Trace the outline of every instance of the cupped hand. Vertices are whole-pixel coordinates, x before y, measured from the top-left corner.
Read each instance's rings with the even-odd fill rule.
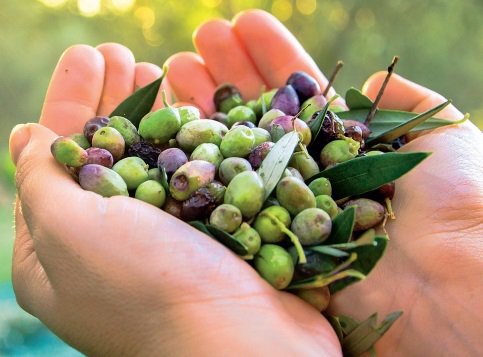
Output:
[[[378,311],[381,317],[394,310],[403,310],[404,314],[375,347],[384,355],[479,355],[483,349],[479,336],[483,328],[483,305],[481,301],[483,241],[483,142],[481,132],[469,122],[437,129],[417,138],[406,145],[401,151],[421,151],[432,152],[431,156],[413,171],[397,181],[393,204],[397,219],[386,224],[391,240],[385,255],[368,278],[335,295],[330,309],[331,313],[351,315],[361,320]],[[214,111],[212,98],[215,87],[224,82],[231,82],[239,87],[245,99],[252,99],[258,96],[262,87],[270,88],[282,86],[293,71],[303,70],[314,76],[324,89],[327,81],[314,62],[288,30],[269,14],[256,10],[242,13],[231,22],[220,20],[211,21],[201,26],[194,35],[194,42],[198,53],[181,53],[170,57],[168,77],[172,89],[180,100],[196,104],[208,114]],[[445,101],[444,97],[394,74],[385,92],[379,107],[421,112]],[[365,83],[364,92],[374,100],[385,75],[381,72],[374,75]],[[463,115],[451,104],[438,115],[459,120]]]
[[[83,190],[51,156],[50,145],[57,135],[81,132],[84,122],[96,115],[106,115],[122,100],[139,86],[143,86],[161,75],[161,70],[156,66],[144,63],[136,64],[131,52],[120,45],[107,44],[97,47],[75,46],[65,52],[53,74],[40,119],[41,125],[31,124],[14,127],[10,141],[11,156],[17,166],[16,236],[13,261],[13,284],[19,304],[26,310],[39,318],[60,337],[88,355],[340,355],[340,347],[336,336],[325,319],[312,308],[290,294],[276,291],[259,277],[253,269],[221,245],[168,214],[143,202],[127,197],[104,198],[94,193]],[[192,82],[197,89],[205,81],[197,77]]]

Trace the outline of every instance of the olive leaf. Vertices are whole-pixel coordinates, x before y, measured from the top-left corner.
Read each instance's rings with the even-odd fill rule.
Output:
[[[205,225],[206,229],[210,232],[212,237],[213,237],[219,242],[234,252],[238,255],[244,256],[248,254],[248,247],[241,241],[236,237],[212,225],[207,224],[209,225]]]
[[[337,317],[342,330],[343,334],[346,335],[350,334],[360,323],[360,322],[351,317],[344,315],[342,315]]]
[[[305,279],[298,280],[291,283],[287,288],[288,290],[295,289],[309,289],[321,287],[326,286],[337,281],[338,280],[347,278],[364,279],[365,275],[358,271],[354,269],[349,269],[349,268],[353,262],[357,261],[357,253],[351,253],[350,257],[337,266],[331,271],[327,273],[318,274]]]
[[[189,221],[188,224],[200,231],[213,238],[215,238],[208,230],[203,222],[199,221]]]
[[[331,183],[333,192],[332,196],[335,200],[354,195],[357,195],[374,190],[384,184],[395,180],[409,171],[430,155],[429,153],[419,152],[412,152],[410,153],[387,153],[380,155],[358,157],[336,165],[317,174],[306,180],[307,184],[320,177],[326,177]]]
[[[162,167],[158,170],[160,170],[160,182],[163,187],[166,191],[168,194],[169,192],[169,186],[168,177],[166,171],[164,167]]]
[[[359,90],[353,87],[352,87],[346,91],[345,100],[347,106],[352,110],[357,109],[371,109],[373,102],[365,95]]]
[[[111,116],[122,116],[128,119],[138,128],[140,120],[148,113],[149,113],[155,101],[162,81],[167,72],[166,66],[163,70],[163,75],[159,78],[147,85],[137,90],[118,105],[110,115]]]
[[[348,243],[352,235],[353,229],[355,222],[355,210],[356,210],[354,206],[348,207],[342,212],[336,216],[332,223],[332,227],[330,235],[328,239],[324,243],[324,245],[333,245],[339,243]]]
[[[376,239],[376,233],[375,229],[371,228],[364,232],[357,240],[349,242],[329,245],[331,246],[330,247],[341,250],[348,249],[352,249],[360,246],[367,245],[375,245],[377,244]],[[351,206],[352,209],[356,206]]]
[[[402,314],[402,311],[397,311],[388,315],[378,327],[377,322],[377,313],[373,314],[366,320],[351,329],[351,332],[344,337],[341,344],[344,356],[358,356],[372,348],[375,344]]]
[[[350,254],[346,252],[329,246],[321,245],[317,245],[319,246],[313,246],[309,248],[309,249],[325,255],[327,255],[335,257],[344,257],[349,255]]]
[[[330,105],[334,100],[338,98],[338,95],[335,95],[329,99],[326,104],[323,108],[318,114],[314,120],[310,121],[308,125],[311,131],[311,144],[315,142],[321,130],[324,120],[325,116]]]
[[[335,332],[338,338],[340,343],[342,343],[344,336],[340,321],[340,317],[336,316],[328,315],[326,317],[328,321],[331,325]]]
[[[415,116],[400,124],[378,135],[374,135],[373,132],[366,141],[366,146],[371,146],[375,144],[380,142],[385,143],[389,143],[399,137],[408,133],[413,128],[429,119],[439,112],[451,103],[451,99],[425,112]]]
[[[378,136],[393,129],[394,128],[414,118],[418,113],[394,110],[378,109],[370,124],[370,128],[372,132],[369,138]],[[454,124],[452,121],[433,117],[416,126],[410,131],[416,131],[436,128],[447,125]],[[337,114],[340,119],[349,119],[364,122],[368,113],[368,109],[350,109],[352,110],[339,112]]]
[[[373,244],[369,245],[366,244],[347,249],[348,252],[357,254],[357,260],[352,263],[350,267],[354,270],[359,272],[364,275],[369,274],[382,256],[386,248],[388,240],[387,236],[375,236]],[[354,277],[348,277],[331,283],[329,287],[332,294],[343,289],[349,285],[358,281],[358,279],[354,279]]]
[[[293,152],[299,141],[299,137],[297,131],[293,131],[286,134],[273,146],[257,171],[264,185],[265,192],[264,201],[269,197],[271,193],[278,183],[293,153]]]
[[[238,255],[244,256],[248,254],[248,249],[245,244],[232,235],[211,225],[207,225],[200,221],[192,221],[188,223],[195,228],[213,238],[234,252]]]

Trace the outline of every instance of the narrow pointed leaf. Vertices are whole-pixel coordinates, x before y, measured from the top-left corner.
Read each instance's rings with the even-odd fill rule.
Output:
[[[326,317],[329,322],[334,330],[335,331],[340,343],[342,343],[344,335],[343,336],[343,331],[341,325],[339,321],[339,317],[330,315],[327,315]]]
[[[320,177],[327,177],[331,183],[333,192],[332,196],[335,200],[354,195],[358,195],[375,189],[386,183],[393,181],[405,174],[430,155],[429,153],[419,152],[414,152],[410,153],[387,153],[380,155],[358,157],[334,166],[319,173],[306,180],[306,184]]]
[[[138,127],[142,117],[149,113],[154,103],[166,71],[165,70],[162,76],[144,87],[140,88],[118,105],[110,115],[111,116],[122,116],[128,119],[137,127]]]
[[[371,135],[366,141],[366,146],[371,146],[375,144],[380,142],[385,143],[389,143],[399,137],[408,133],[413,128],[429,119],[439,112],[452,102],[449,100],[431,109],[412,118],[407,121],[396,126],[382,133],[377,136]]]
[[[314,246],[309,248],[309,249],[325,255],[327,255],[335,257],[345,257],[350,255],[346,252],[335,248],[323,245],[318,245],[320,246]]]
[[[338,317],[341,328],[345,336],[351,333],[360,323],[360,322],[356,320],[351,317],[343,315],[342,315]]]
[[[341,250],[346,250],[355,248],[360,246],[367,245],[373,245],[373,246],[377,244],[376,240],[377,236],[376,237],[375,229],[369,229],[360,236],[357,240],[349,242],[329,245],[331,246],[329,247],[335,248]]]
[[[351,253],[357,253],[357,260],[351,264],[351,269],[358,271],[362,274],[367,275],[370,273],[382,256],[386,248],[388,240],[386,236],[376,236],[374,245],[363,245],[347,250]],[[334,282],[330,286],[330,290],[332,294],[343,289],[359,280],[352,277],[348,277]]]
[[[417,113],[393,110],[379,109],[372,120],[370,126],[372,132],[370,138],[379,136],[395,127],[404,123],[418,115]],[[433,117],[418,125],[410,131],[412,132],[422,130],[432,129],[447,125],[454,124],[454,122],[452,121]],[[337,115],[342,119],[350,119],[364,122],[368,113],[368,109],[352,109],[348,111],[338,112]]]
[[[385,318],[381,325],[377,326],[377,314],[374,314],[366,320],[361,323],[356,327],[346,336],[344,338],[342,342],[342,347],[344,356],[356,357],[371,349],[374,345],[403,313],[399,311],[390,314]]]
[[[372,106],[373,102],[365,95],[359,90],[353,87],[346,92],[345,99],[346,104],[351,110],[356,109],[370,109]]]
[[[215,238],[208,230],[203,222],[199,221],[192,221],[188,223],[198,230],[213,238]]]
[[[324,245],[331,245],[350,242],[349,241],[352,235],[353,229],[355,222],[355,207],[352,206],[347,208],[342,212],[336,216],[332,223],[332,229],[329,237],[324,243]]]
[[[248,254],[248,249],[244,243],[243,243],[234,236],[222,230],[221,230],[214,226],[210,225],[205,225],[207,229],[216,240],[234,252],[238,255],[244,256]]]
[[[291,284],[287,288],[287,290],[298,289],[311,289],[326,286],[337,281],[338,280],[346,278],[354,278],[360,280],[364,279],[365,275],[353,269],[347,269],[336,274],[328,276],[321,275],[317,275],[307,279],[301,280]]]
[[[293,131],[284,135],[272,148],[265,158],[257,171],[263,182],[265,190],[264,200],[266,200],[278,183],[293,153],[293,152],[299,141],[299,137],[297,132]]]
[[[161,184],[166,191],[167,192],[169,193],[169,186],[168,177],[166,171],[164,167],[161,167],[160,170],[161,175],[160,180],[161,178]]]
[[[320,132],[325,116],[330,105],[334,100],[338,98],[337,94],[336,96],[334,96],[329,99],[324,107],[319,113],[314,120],[310,121],[308,125],[311,131],[311,143],[315,142]]]

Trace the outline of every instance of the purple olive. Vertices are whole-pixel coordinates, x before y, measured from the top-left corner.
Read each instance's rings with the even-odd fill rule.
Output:
[[[309,145],[311,141],[312,134],[310,129],[306,123],[299,118],[295,118],[290,115],[284,115],[286,116],[281,116],[273,120],[270,125],[270,132],[275,142],[281,138],[277,134],[273,129],[279,127],[283,129],[283,134],[290,132],[295,130],[302,135],[302,143],[305,145]]]
[[[110,119],[106,116],[97,116],[95,117],[90,119],[86,122],[84,126],[83,133],[86,138],[89,142],[90,143],[92,143],[92,138],[97,130],[103,127],[107,126],[107,123],[108,125]]]
[[[305,72],[301,71],[297,71],[292,73],[288,79],[287,84],[292,86],[295,90],[301,103],[313,96],[320,93],[320,87],[315,79]]]
[[[88,155],[87,164],[98,164],[104,166],[108,168],[112,168],[114,160],[112,155],[108,150],[101,148],[91,147],[86,150],[86,151]]]
[[[278,109],[288,115],[295,115],[299,112],[300,108],[300,102],[297,93],[294,88],[290,85],[285,85],[287,86],[280,87],[275,94],[271,102],[270,109]]]
[[[272,142],[264,142],[254,148],[250,153],[248,157],[248,160],[254,170],[258,169],[263,161],[270,151],[275,144]]]
[[[169,175],[173,174],[176,170],[188,161],[186,154],[180,149],[176,148],[170,148],[163,151],[159,154],[158,161],[158,165],[159,169],[164,168],[167,174]]]

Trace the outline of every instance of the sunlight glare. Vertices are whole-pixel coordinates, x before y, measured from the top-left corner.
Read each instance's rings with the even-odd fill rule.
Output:
[[[99,0],[78,0],[78,7],[80,14],[86,17],[91,17],[97,15],[101,10],[101,1]]]

